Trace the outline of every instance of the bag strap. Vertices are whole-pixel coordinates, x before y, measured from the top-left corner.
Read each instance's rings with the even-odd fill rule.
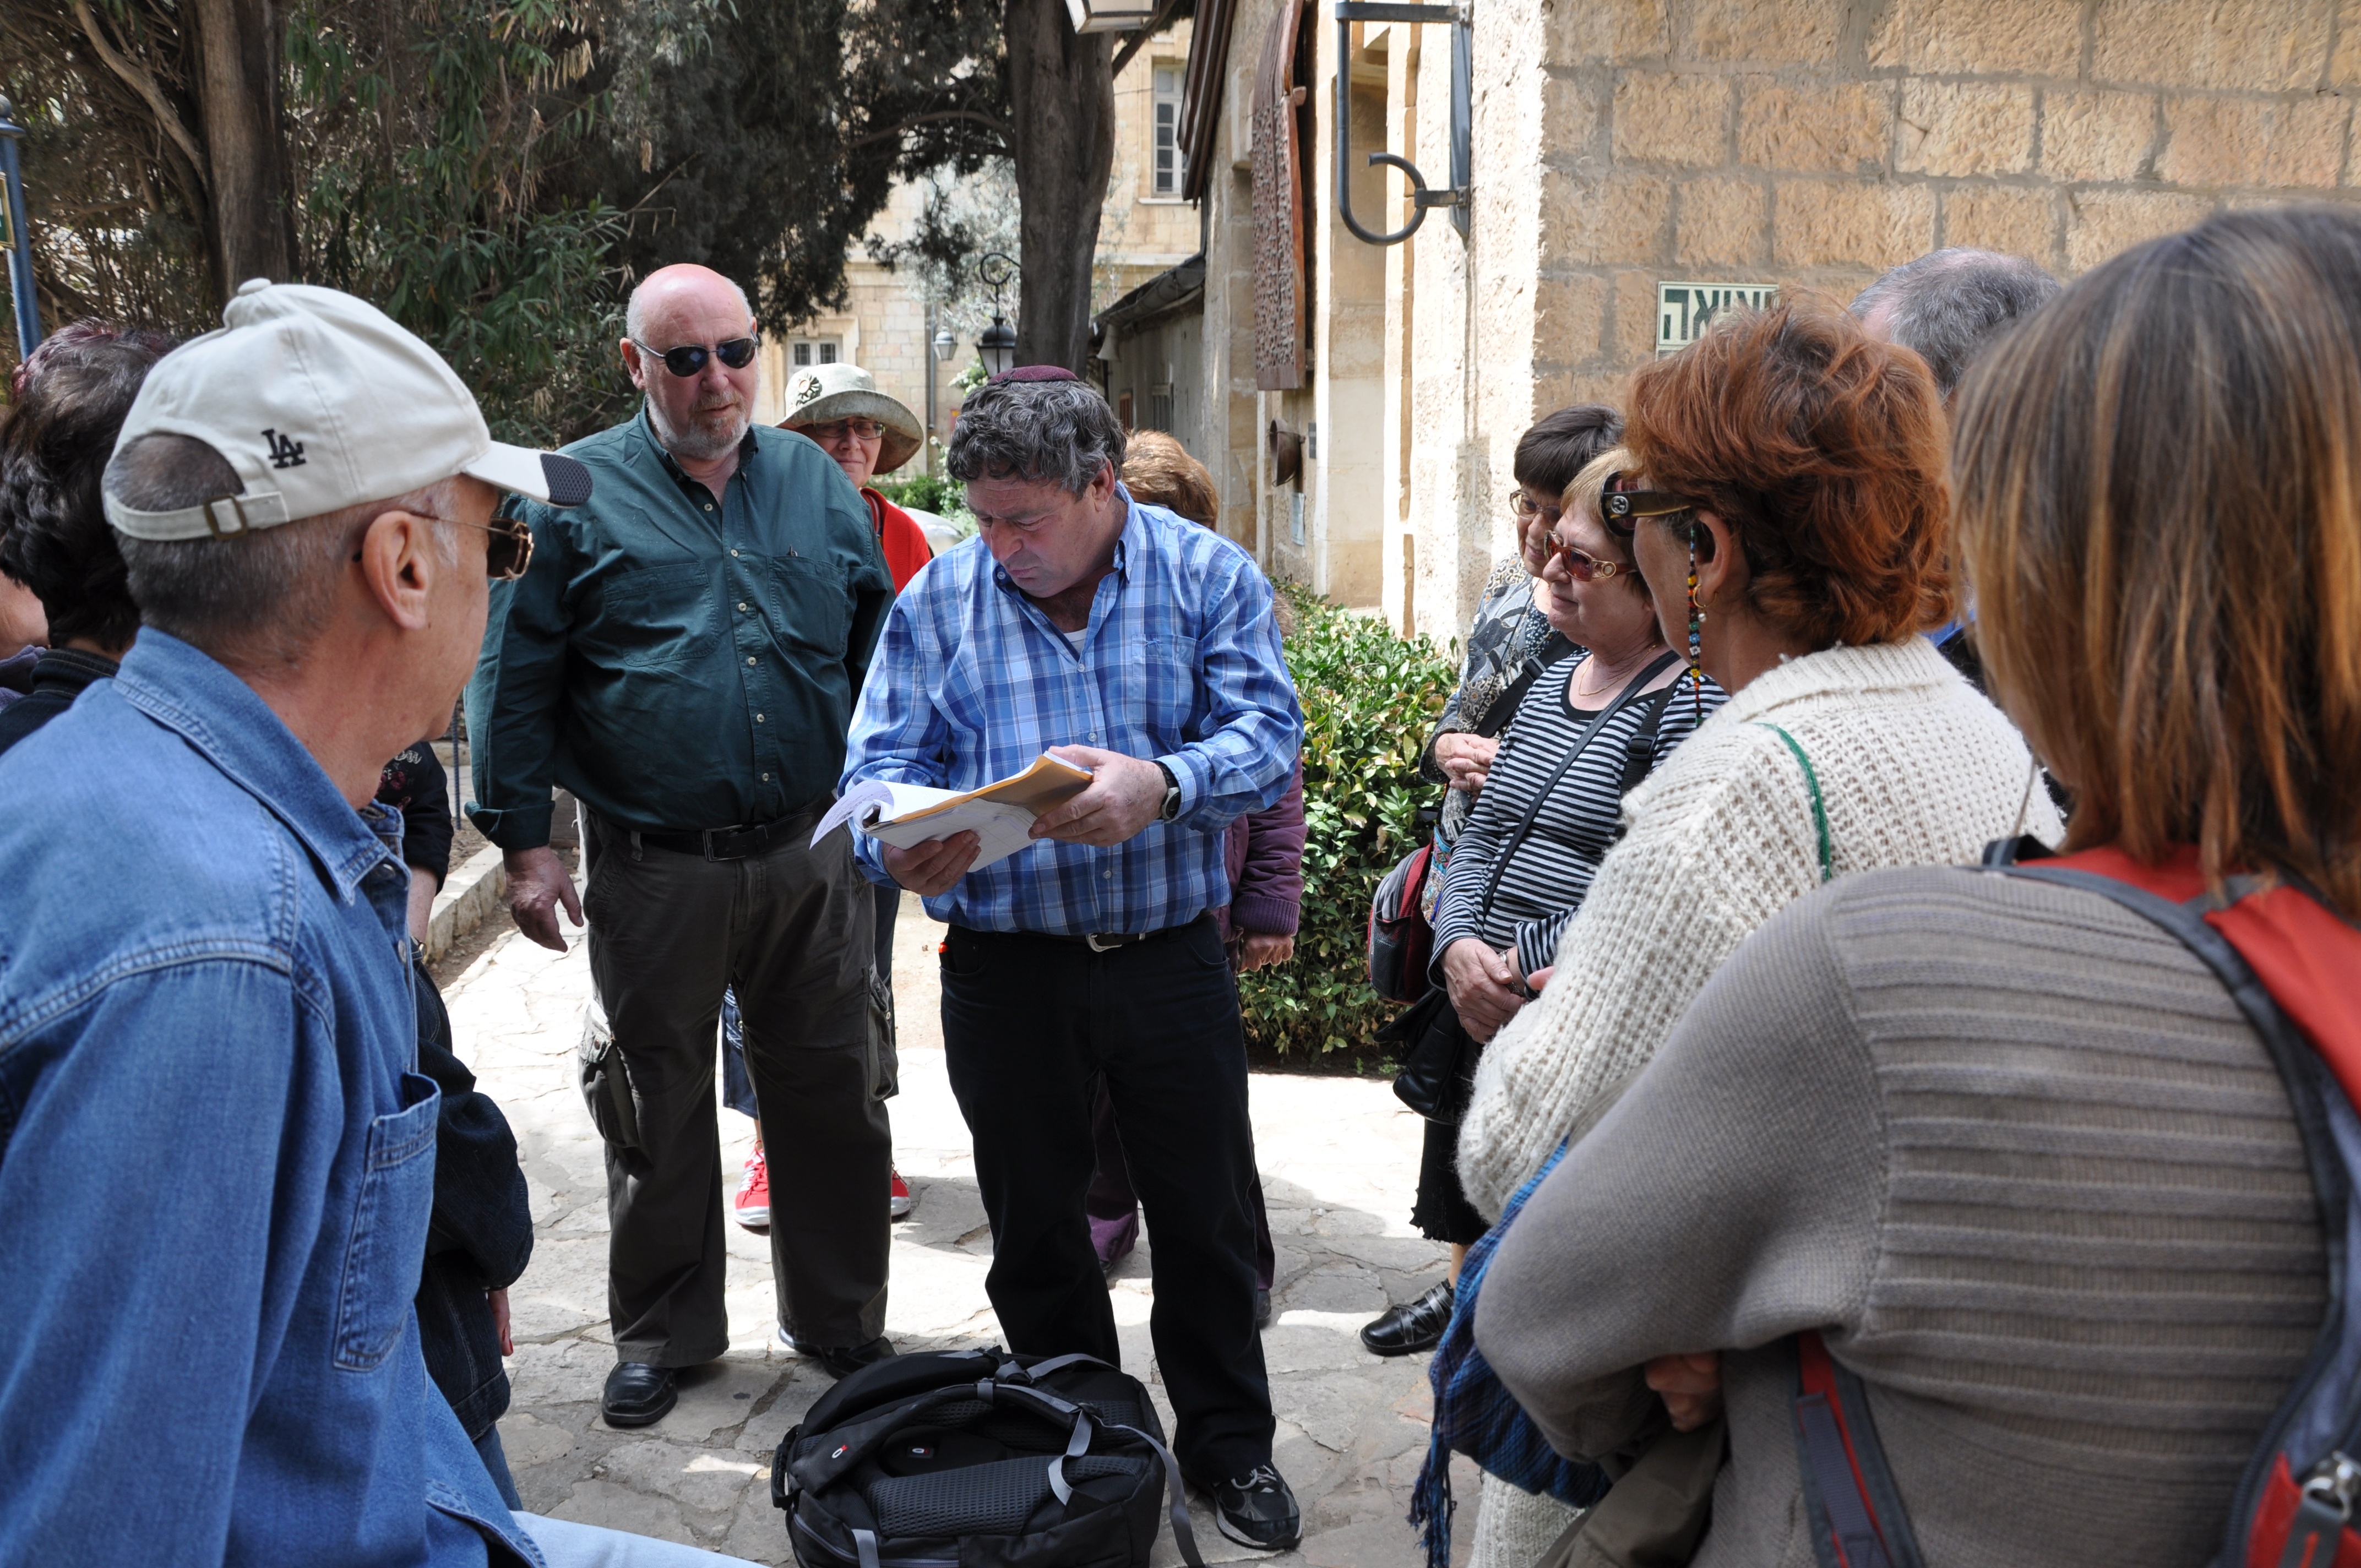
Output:
[[[1868,1409],[1865,1389],[1854,1375],[1833,1360],[1818,1332],[1806,1330],[1795,1336],[1797,1391],[1791,1404],[1808,1520],[1820,1568],[1923,1568],[1921,1556]]]
[[[1800,766],[1807,790],[1817,832],[1820,880],[1824,884],[1833,878],[1831,836],[1823,797],[1815,772],[1805,751],[1790,733],[1779,725],[1766,721],[1754,721],[1757,727],[1771,730],[1784,741]]]
[[[1492,862],[1476,921],[1479,929],[1488,917],[1507,866],[1529,835],[1554,789],[1606,725],[1631,701],[1644,694],[1644,688],[1678,656],[1668,649],[1625,685],[1621,693],[1581,730],[1527,807],[1525,813]]]
[[[1487,709],[1483,719],[1466,731],[1481,739],[1497,736],[1513,719],[1525,696],[1549,667],[1573,652],[1577,645],[1555,630],[1525,659],[1515,677]]]

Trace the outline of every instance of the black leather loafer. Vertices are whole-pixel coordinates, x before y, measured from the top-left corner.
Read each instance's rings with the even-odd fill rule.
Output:
[[[1224,1537],[1250,1548],[1272,1552],[1290,1551],[1299,1543],[1301,1532],[1300,1508],[1290,1486],[1271,1465],[1265,1464],[1204,1489],[1212,1493],[1218,1529]]]
[[[602,1417],[611,1428],[633,1428],[645,1426],[659,1420],[674,1408],[678,1395],[673,1370],[642,1363],[621,1362],[610,1372],[604,1387],[600,1406]]]
[[[895,1355],[896,1351],[890,1340],[882,1336],[864,1344],[848,1347],[818,1347],[805,1345],[797,1341],[782,1327],[776,1334],[782,1346],[803,1357],[815,1361],[833,1377],[840,1379],[852,1372]]]
[[[1433,1349],[1439,1342],[1450,1320],[1454,1305],[1454,1287],[1447,1281],[1440,1283],[1414,1300],[1393,1307],[1362,1328],[1359,1337],[1367,1349],[1379,1356],[1397,1356]]]

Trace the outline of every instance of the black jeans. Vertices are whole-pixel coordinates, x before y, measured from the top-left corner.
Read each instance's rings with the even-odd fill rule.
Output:
[[[1213,920],[1208,918],[1105,954],[1055,938],[950,928],[941,969],[942,1019],[950,1080],[973,1139],[975,1168],[995,1247],[986,1287],[1010,1348],[1023,1354],[1085,1353],[1119,1364],[1116,1325],[1083,1208],[1096,1158],[1091,1117],[1094,1079],[1104,1077],[1154,1245],[1153,1341],[1158,1366],[1178,1418],[1174,1449],[1185,1472],[1204,1482],[1236,1475],[1270,1459],[1273,1423],[1261,1342],[1254,1322],[1253,1154],[1243,1037],[1234,981]]]

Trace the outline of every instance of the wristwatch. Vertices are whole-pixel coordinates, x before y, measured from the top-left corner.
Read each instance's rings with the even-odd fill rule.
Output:
[[[1166,787],[1158,818],[1161,822],[1170,823],[1176,820],[1180,809],[1181,791],[1176,775],[1168,764],[1159,762],[1155,764],[1164,775]]]

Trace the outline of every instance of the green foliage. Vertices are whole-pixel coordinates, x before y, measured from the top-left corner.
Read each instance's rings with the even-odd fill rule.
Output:
[[[949,518],[964,510],[963,487],[948,477],[918,471],[873,479],[872,485],[892,502],[906,509],[917,509]]]
[[[1424,740],[1457,678],[1455,663],[1428,638],[1398,638],[1381,620],[1344,610],[1292,585],[1279,586],[1298,617],[1286,651],[1307,724],[1302,759],[1307,828],[1302,912],[1292,962],[1242,974],[1238,984],[1248,1040],[1284,1054],[1345,1053],[1358,1065],[1377,1065],[1371,1036],[1399,1008],[1378,998],[1367,982],[1366,926],[1370,901],[1384,873],[1420,841],[1415,814],[1439,793],[1416,772]]]

